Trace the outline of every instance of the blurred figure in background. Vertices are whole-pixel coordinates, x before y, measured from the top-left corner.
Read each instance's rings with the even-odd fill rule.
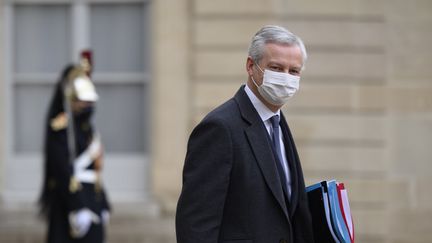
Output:
[[[109,220],[110,207],[101,182],[102,157],[103,151],[99,136],[92,125],[91,120],[95,104],[98,98],[95,88],[90,79],[91,67],[91,52],[84,51],[79,65],[69,65],[63,70],[60,79],[56,85],[55,92],[50,105],[46,122],[46,130],[44,152],[45,159],[43,188],[39,201],[41,213],[48,222],[47,243],[83,242],[96,243],[104,243],[105,233],[105,227]]]

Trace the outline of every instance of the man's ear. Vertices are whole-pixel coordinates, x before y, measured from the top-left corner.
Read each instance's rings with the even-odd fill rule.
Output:
[[[246,69],[249,76],[252,76],[253,74],[253,70],[254,62],[250,56],[248,56],[246,63]]]

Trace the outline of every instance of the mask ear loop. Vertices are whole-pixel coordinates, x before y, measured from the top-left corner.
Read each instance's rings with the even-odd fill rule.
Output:
[[[257,63],[258,62],[253,61],[254,63],[263,74],[264,74],[264,72],[261,68]],[[257,88],[259,87],[255,81],[252,75],[250,75],[251,78],[254,84]]]
[[[255,81],[252,75],[251,76],[250,75],[251,79],[256,87],[258,88],[259,87]]]
[[[264,75],[264,72],[260,66],[254,61],[255,64]]]

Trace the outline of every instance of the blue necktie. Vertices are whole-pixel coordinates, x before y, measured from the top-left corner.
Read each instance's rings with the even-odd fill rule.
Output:
[[[279,115],[274,115],[274,116],[270,118],[270,119],[272,126],[272,137],[273,147],[276,153],[276,154],[277,157],[282,164],[283,160],[280,147],[280,143],[279,126],[279,121],[280,123]]]
[[[282,156],[280,140],[279,124],[280,120],[279,115],[274,115],[274,116],[270,118],[270,119],[272,126],[272,144],[274,153],[277,161],[276,164],[281,181],[282,186],[285,193],[288,199],[290,197],[288,191],[287,184],[288,182],[285,173],[283,165],[284,161]]]

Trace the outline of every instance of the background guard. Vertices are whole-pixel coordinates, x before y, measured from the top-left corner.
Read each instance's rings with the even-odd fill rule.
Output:
[[[44,151],[45,162],[44,169],[44,179],[42,192],[39,201],[41,213],[48,221],[47,243],[55,243],[80,242],[103,243],[105,236],[105,227],[109,220],[110,207],[101,182],[102,157],[103,151],[99,136],[91,124],[91,119],[98,96],[90,79],[91,67],[91,55],[90,51],[83,51],[80,65],[69,65],[64,69],[58,82],[50,105],[46,122],[46,131]]]

